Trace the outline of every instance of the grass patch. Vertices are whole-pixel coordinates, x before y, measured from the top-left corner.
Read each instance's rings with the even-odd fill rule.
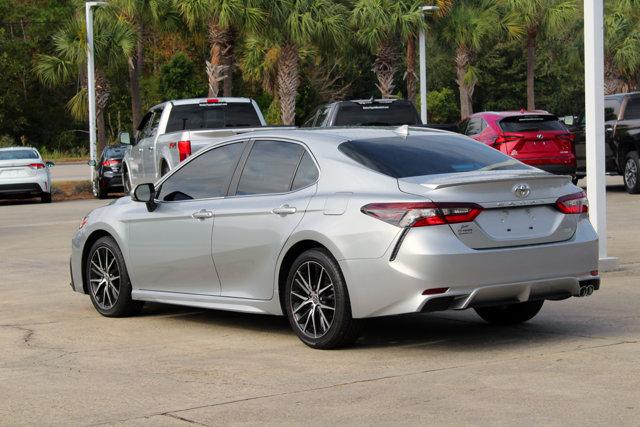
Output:
[[[86,181],[56,181],[52,183],[52,196],[54,201],[60,201],[77,200],[90,199],[94,198],[90,182]]]

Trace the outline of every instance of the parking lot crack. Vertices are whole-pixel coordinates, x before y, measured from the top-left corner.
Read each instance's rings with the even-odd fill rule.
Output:
[[[207,424],[203,424],[190,419],[186,418],[170,413],[164,413],[160,415],[169,417],[183,421],[191,424],[203,426],[208,426]]]

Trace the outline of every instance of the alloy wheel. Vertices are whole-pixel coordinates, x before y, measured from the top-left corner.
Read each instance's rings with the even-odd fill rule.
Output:
[[[633,188],[636,186],[638,169],[635,160],[630,158],[627,162],[625,166],[625,181],[628,188]]]
[[[318,338],[326,334],[333,322],[336,306],[336,300],[334,284],[326,270],[320,263],[313,261],[307,261],[300,265],[296,271],[290,293],[291,310],[297,326],[307,337]]]
[[[109,248],[102,246],[96,249],[91,258],[90,263],[90,289],[95,301],[100,308],[104,310],[109,310],[116,304],[120,291],[120,272],[118,263],[114,254]]]

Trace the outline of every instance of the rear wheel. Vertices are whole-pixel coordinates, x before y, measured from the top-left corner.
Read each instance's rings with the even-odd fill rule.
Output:
[[[626,159],[624,171],[623,175],[625,187],[627,192],[631,194],[636,194],[640,193],[640,157],[636,151],[632,151],[627,154]]]
[[[108,236],[99,239],[93,244],[86,259],[85,272],[85,278],[92,303],[99,313],[107,317],[120,317],[135,314],[140,311],[144,303],[140,301],[134,301],[131,297],[131,284],[121,251],[112,237]]]
[[[348,346],[356,340],[359,334],[359,322],[351,317],[350,301],[345,282],[338,264],[326,250],[318,249],[311,249],[300,255],[292,265],[286,283],[285,296],[286,310],[289,321],[294,331],[303,342],[312,348],[323,349],[330,349]]]
[[[40,198],[42,203],[51,203],[52,201],[52,197],[50,192],[43,192],[42,194],[41,192]]]
[[[544,300],[537,300],[539,301],[534,301],[491,307],[486,307],[476,308],[475,310],[480,317],[489,323],[501,325],[508,325],[526,322],[536,316],[543,306]]]

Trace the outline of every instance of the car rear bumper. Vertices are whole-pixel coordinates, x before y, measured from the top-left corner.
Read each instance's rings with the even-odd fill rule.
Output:
[[[409,313],[434,310],[434,303],[428,302],[448,296],[448,301],[440,300],[439,309],[463,309],[481,305],[502,304],[506,301],[519,302],[531,299],[558,299],[579,295],[581,281],[597,279],[590,273],[598,269],[597,246],[597,235],[586,218],[581,219],[575,234],[570,240],[556,243],[498,249],[474,250],[463,244],[447,226],[425,227],[411,230],[402,243],[394,260],[389,260],[396,244],[392,246],[382,258],[342,260],[340,264],[348,286],[354,317],[359,318]],[[433,295],[423,295],[423,291],[446,288],[444,292]]]

